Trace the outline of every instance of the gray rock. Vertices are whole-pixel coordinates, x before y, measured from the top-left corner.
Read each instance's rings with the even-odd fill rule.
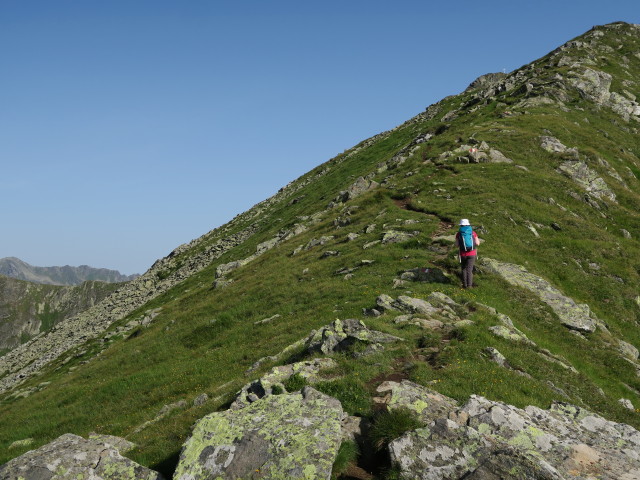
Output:
[[[392,304],[394,303],[394,299],[388,295],[384,294],[380,294],[376,299],[376,304],[380,309],[385,311],[390,310],[399,310]]]
[[[174,477],[175,480],[201,480],[217,478],[287,478],[330,479],[332,466],[342,439],[341,421],[344,415],[340,402],[306,386],[302,393],[268,396],[242,409],[211,413],[196,423],[192,435],[184,445]]]
[[[424,300],[407,296],[399,296],[391,305],[400,311],[411,314],[415,313],[428,315],[438,313],[438,309],[434,307],[428,302]]]
[[[538,295],[541,300],[552,308],[564,326],[580,332],[593,332],[599,323],[598,319],[592,314],[588,304],[576,304],[574,300],[564,295],[556,288],[540,277],[530,273],[522,266],[500,262],[483,256],[481,263],[491,272],[500,275],[509,283],[526,289]]]
[[[618,340],[618,347],[621,353],[627,358],[635,362],[639,359],[640,354],[637,348],[629,343],[622,340]]]
[[[318,380],[320,371],[326,369],[332,368],[336,366],[336,362],[330,358],[318,358],[312,360],[304,361],[275,367],[262,377],[246,385],[236,394],[236,398],[229,408],[234,409],[243,408],[251,403],[267,396],[275,394],[274,387],[282,389],[280,393],[286,393],[286,389],[283,384],[293,376],[298,375],[304,379],[307,383],[312,384]]]
[[[349,233],[347,236],[347,240],[349,241],[353,241],[357,239],[360,236],[356,233]]]
[[[508,478],[546,480],[559,480],[567,478],[600,478],[604,480],[635,479],[640,475],[640,432],[628,425],[614,423],[578,407],[562,403],[554,403],[549,411],[530,406],[522,410],[510,405],[492,401],[473,395],[465,406],[432,422],[428,427],[410,432],[392,442],[389,447],[392,461],[400,465],[402,478],[423,479],[458,479],[463,478],[486,479]]]
[[[187,403],[184,399],[179,401],[171,404],[164,405],[160,410],[157,415],[157,417],[163,417],[167,415],[174,410],[183,409],[187,407]]]
[[[205,393],[203,393],[195,398],[193,402],[193,406],[196,407],[203,405],[209,400],[209,396]]]
[[[369,242],[364,245],[363,244],[363,249],[367,249],[372,247],[381,243],[381,241],[379,240],[374,240],[376,241]]]
[[[320,329],[312,333],[305,342],[305,348],[308,353],[313,353],[317,352],[327,354],[351,349],[357,343],[362,343],[372,345],[379,345],[403,340],[400,338],[377,331],[368,329],[361,321],[353,319],[347,319],[343,321],[337,319],[331,324]]]
[[[375,390],[385,396],[376,400],[377,405],[385,405],[388,410],[392,410],[400,408],[406,408],[416,413],[421,422],[426,425],[438,418],[447,417],[459,406],[456,401],[435,391],[407,380],[401,382],[385,381]]]
[[[72,434],[65,434],[53,441],[35,450],[30,451],[0,466],[0,479],[7,480],[13,479],[44,480],[68,479],[72,480],[88,478],[98,480],[162,480],[162,475],[121,456],[111,443],[119,443],[113,441],[106,443],[97,438],[86,439]]]
[[[539,138],[541,142],[541,147],[545,150],[552,153],[562,153],[567,151],[567,147],[563,144],[556,138],[551,136],[543,136]]]
[[[13,449],[29,447],[30,446],[34,443],[34,439],[32,438],[26,438],[24,439],[18,440],[11,443],[8,448],[9,450]]]
[[[508,158],[498,150],[494,149],[490,149],[488,155],[489,161],[492,163],[513,163],[513,160],[512,160]]]
[[[405,271],[400,275],[400,279],[417,282],[436,283],[441,283],[446,284],[451,283],[451,279],[447,276],[443,270],[434,267],[428,268],[424,267],[422,268],[416,268]]]
[[[617,203],[615,194],[601,177],[593,170],[588,167],[585,162],[577,161],[568,161],[563,163],[558,167],[558,171],[570,178],[588,192],[600,199],[606,199]]]
[[[382,244],[399,243],[404,242],[418,235],[420,232],[416,231],[410,232],[390,230],[383,233]]]
[[[279,318],[281,318],[281,315],[280,314],[276,314],[274,315],[254,322],[254,325],[259,325],[269,323]]]
[[[635,411],[635,409],[632,403],[629,399],[622,398],[618,400],[618,404],[619,403],[625,408],[632,411]]]
[[[632,237],[631,233],[625,229],[621,229],[621,233],[622,233],[624,238],[631,239]]]

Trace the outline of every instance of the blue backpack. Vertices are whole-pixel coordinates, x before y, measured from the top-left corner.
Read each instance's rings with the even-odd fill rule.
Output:
[[[460,250],[466,252],[474,250],[475,248],[473,237],[473,232],[472,228],[469,224],[468,226],[460,226],[459,232],[460,234]]]

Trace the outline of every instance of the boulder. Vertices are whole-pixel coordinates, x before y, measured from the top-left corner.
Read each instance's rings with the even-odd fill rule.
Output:
[[[450,413],[458,408],[457,402],[453,399],[445,396],[435,391],[407,380],[399,382],[389,381],[384,382],[377,388],[376,392],[384,394],[383,399],[378,399],[376,403],[386,405],[387,410],[392,410],[400,408],[405,408],[414,412],[423,424],[428,425],[437,418],[448,417]]]
[[[482,257],[481,262],[490,272],[498,274],[510,284],[524,288],[534,293],[545,303],[550,306],[559,318],[561,323],[570,329],[588,333],[595,331],[599,321],[592,313],[588,305],[584,304],[578,304],[572,299],[566,296],[544,279],[528,272],[523,266],[496,261],[487,257]]]
[[[623,356],[633,361],[637,361],[640,355],[640,353],[637,348],[629,343],[622,340],[618,340],[618,345],[619,349]]]
[[[408,240],[418,235],[420,232],[416,231],[410,232],[391,230],[383,232],[382,244],[386,244],[395,243],[400,243]]]
[[[211,413],[196,423],[192,434],[183,447],[174,477],[177,480],[201,480],[219,478],[261,478],[330,479],[332,466],[342,440],[341,421],[344,415],[340,402],[306,386],[301,393],[268,396],[242,409]]]
[[[87,479],[98,480],[159,480],[163,478],[160,474],[121,456],[116,446],[129,443],[125,440],[116,441],[116,437],[96,437],[87,439],[71,434],[64,434],[53,441],[35,450],[30,451],[0,466],[0,479],[58,480],[67,480]]]
[[[399,296],[392,304],[393,307],[398,310],[409,314],[413,314],[415,313],[429,315],[438,313],[438,309],[434,307],[428,302],[424,300],[407,296]]]
[[[235,401],[231,404],[230,408],[235,409],[242,408],[266,396],[279,393],[287,393],[283,384],[293,376],[298,375],[304,379],[308,383],[312,383],[317,380],[320,370],[331,368],[336,366],[336,362],[329,358],[318,358],[312,360],[297,362],[297,363],[274,367],[271,371],[259,379],[244,386],[236,395]]]
[[[615,194],[606,183],[595,171],[591,169],[583,161],[565,161],[558,167],[558,171],[571,179],[591,194],[600,199],[606,199],[617,203]]]
[[[552,153],[562,153],[568,150],[566,146],[560,142],[557,138],[550,136],[541,136],[540,139],[541,147],[545,150]]]
[[[423,479],[457,479],[462,478],[485,479],[510,478],[538,480],[559,480],[565,478],[597,478],[605,480],[631,480],[640,476],[640,433],[631,426],[608,421],[582,408],[563,403],[554,403],[548,411],[532,406],[521,409],[503,403],[491,401],[479,396],[472,396],[466,405],[445,418],[438,418],[427,427],[410,432],[392,442],[389,447],[392,461],[400,466],[402,478]]]
[[[343,321],[337,319],[331,324],[313,332],[305,342],[305,351],[310,354],[318,352],[324,354],[348,350],[358,343],[370,346],[358,355],[370,353],[381,348],[382,344],[394,342],[403,340],[400,338],[377,331],[368,329],[364,323],[355,319],[347,319]]]
[[[417,282],[436,283],[441,283],[445,284],[452,283],[450,279],[441,269],[433,267],[429,268],[423,267],[416,268],[405,271],[400,275],[400,279]]]

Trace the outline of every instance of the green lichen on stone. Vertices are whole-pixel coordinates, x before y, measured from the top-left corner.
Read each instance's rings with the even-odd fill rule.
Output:
[[[522,448],[528,450],[534,450],[535,446],[533,441],[529,433],[525,430],[523,430],[514,437],[509,440],[508,443],[510,445]]]
[[[309,479],[321,478],[329,474],[341,440],[341,424],[342,410],[337,401],[307,387],[305,396],[299,393],[266,397],[239,410],[211,413],[196,424],[191,438],[185,443],[174,478],[199,480],[222,474],[226,468],[243,468],[245,472],[259,470],[262,477],[274,479],[301,478]],[[256,459],[254,464],[243,455],[243,443],[251,443]],[[241,462],[245,462],[242,467],[236,466]]]
[[[480,434],[487,435],[491,434],[491,428],[488,424],[484,423],[482,423],[477,426],[477,430]]]
[[[427,407],[428,409],[429,404],[423,400],[416,400],[418,401],[414,402],[412,406],[415,411],[419,414],[421,414]]]

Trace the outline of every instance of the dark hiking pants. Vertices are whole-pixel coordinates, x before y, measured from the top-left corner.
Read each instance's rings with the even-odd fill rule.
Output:
[[[461,257],[462,281],[465,288],[473,286],[473,268],[475,263],[476,257],[475,255],[471,256]]]

